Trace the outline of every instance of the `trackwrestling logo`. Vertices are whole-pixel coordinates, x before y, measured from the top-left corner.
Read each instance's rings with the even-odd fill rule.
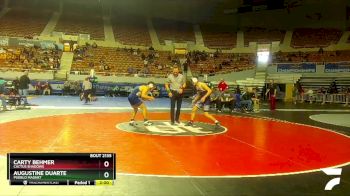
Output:
[[[342,170],[341,168],[329,168],[325,169],[322,169],[322,171],[326,174],[330,176],[340,176],[336,178],[334,178],[329,181],[328,182],[325,187],[324,190],[332,190],[334,186],[339,185],[340,183],[340,177]]]
[[[139,121],[136,126],[132,126],[127,122],[121,123],[116,125],[116,128],[123,131],[136,133],[153,135],[170,136],[202,136],[219,134],[223,133],[227,131],[226,127],[219,126],[221,127],[216,127],[215,125],[201,122],[197,122],[196,121],[195,126],[186,126],[182,123],[178,125],[171,125],[170,122],[164,121],[152,121],[154,124],[150,126],[145,126],[144,127],[143,122]]]

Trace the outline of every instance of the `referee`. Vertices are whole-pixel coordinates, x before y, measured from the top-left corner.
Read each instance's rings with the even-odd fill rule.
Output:
[[[168,75],[167,82],[165,83],[165,87],[171,100],[171,124],[174,125],[175,123],[180,124],[179,120],[181,107],[183,95],[183,91],[186,87],[186,83],[185,78],[182,74],[179,73],[179,68],[177,67],[173,67],[173,71],[172,73]],[[176,115],[175,112],[175,104],[177,105],[176,110]]]
[[[85,100],[85,104],[87,104],[90,100],[91,102],[91,100],[92,84],[89,79],[89,77],[86,77],[85,80],[82,85],[83,91],[83,97]]]

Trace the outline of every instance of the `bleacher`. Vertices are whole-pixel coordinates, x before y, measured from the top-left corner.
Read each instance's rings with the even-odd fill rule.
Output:
[[[46,10],[57,11],[55,12],[59,11],[59,1],[55,0],[37,0],[35,5],[36,9],[44,9]]]
[[[337,44],[343,32],[341,30],[337,29],[333,29],[329,28],[329,29],[320,28],[316,29],[308,28],[298,28],[293,31],[291,46],[295,48],[307,48],[322,47],[326,47],[332,44]]]
[[[255,58],[256,58],[255,54],[248,54],[250,53],[244,54],[230,54],[224,53],[222,54],[218,54],[218,58],[208,56],[205,61],[201,60],[196,63],[192,59],[192,63],[190,65],[191,70],[193,74],[198,76],[206,74],[211,75],[218,73],[225,73],[235,71],[235,72],[249,69],[253,69],[255,66]]]
[[[86,34],[90,34],[90,38],[96,40],[105,40],[104,31],[104,26],[100,4],[96,2],[93,4],[86,4],[89,6],[82,9],[75,9],[78,7],[84,6],[70,1],[65,1],[63,11],[57,24],[54,30],[58,32],[63,32],[66,34],[73,35]],[[91,6],[95,5],[96,7]]]
[[[0,35],[2,36],[21,37],[32,38],[35,36],[39,36],[44,29],[50,18],[53,12],[44,10],[42,11],[37,11],[26,9],[17,8],[13,8],[7,13],[2,17],[0,19]]]
[[[209,48],[213,48],[230,49],[236,47],[237,33],[236,30],[235,32],[233,26],[214,25],[212,24],[203,24],[201,25],[200,26],[201,32],[203,37],[204,45]]]
[[[71,73],[85,74],[89,74],[91,69],[95,70],[97,74],[104,75],[130,75],[128,72],[128,68],[131,67],[138,73],[142,72],[144,68],[144,63],[141,57],[142,52],[147,57],[150,51],[141,50],[137,55],[132,52],[128,49],[105,47],[99,47],[95,48],[89,48],[87,51],[87,56],[82,58],[78,58],[77,52],[74,56],[73,63],[71,69]],[[165,77],[169,71],[169,68],[166,68],[165,65],[168,61],[167,58],[169,54],[168,52],[158,52],[160,58],[155,58],[154,63],[150,63],[148,66],[150,73],[145,75],[152,75],[160,77]],[[162,70],[158,70],[157,65],[160,64],[164,66]],[[110,69],[105,71],[103,64],[107,64]],[[93,66],[90,66],[90,63],[93,63]]]
[[[152,42],[149,33],[147,24],[145,19],[141,17],[129,16],[128,17],[124,16],[117,16],[119,15],[112,17],[112,23],[114,35],[115,39],[123,44],[129,45],[148,46],[148,47],[152,45]]]
[[[273,63],[290,63],[311,62],[333,62],[346,61],[350,61],[350,50],[341,50],[339,51],[329,51],[317,52],[319,51],[311,52],[280,52],[274,53],[273,58]]]
[[[250,27],[252,28],[247,28],[244,32],[244,44],[246,47],[250,45],[248,44],[251,42],[256,42],[260,44],[266,44],[270,43],[274,41],[280,41],[280,43],[282,43],[286,32],[285,30],[278,30],[262,28],[254,27]]]
[[[0,12],[5,6],[5,0],[0,0]]]
[[[310,102],[310,103],[315,102],[321,102],[328,103],[326,102],[335,103],[344,103],[346,100],[346,92],[345,92],[347,88],[350,88],[350,78],[348,77],[341,77],[313,76],[307,77],[303,76],[305,77],[301,77],[300,82],[304,90],[304,96],[303,100]],[[338,93],[332,94],[328,92],[330,85],[333,81],[336,81]],[[321,89],[326,92],[324,94],[320,92],[322,90]],[[301,100],[301,98],[299,95],[298,99]]]
[[[11,8],[32,9],[37,10],[41,10],[58,11],[59,9],[59,1],[55,0],[37,0],[33,1],[27,0],[10,0],[8,4],[8,7]],[[1,0],[0,3],[1,5]]]
[[[185,22],[175,21],[157,18],[153,19],[153,24],[161,44],[165,44],[165,40],[171,40],[174,42],[181,43],[189,41],[194,42],[195,42],[195,37],[193,28],[193,24]]]
[[[33,8],[34,3],[32,1],[24,0],[10,0],[12,1],[8,1],[8,7],[11,8],[19,8],[26,9]]]
[[[62,52],[58,51],[57,50],[57,54],[54,50],[46,50],[38,48],[21,46],[19,47],[5,47],[1,47],[0,58],[0,70],[5,71],[20,71],[29,70],[32,72],[43,72],[49,70],[54,71],[58,69],[55,64],[57,59],[58,60],[61,58]]]

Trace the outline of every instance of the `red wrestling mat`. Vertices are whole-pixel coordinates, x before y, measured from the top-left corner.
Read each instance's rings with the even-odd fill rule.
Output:
[[[43,117],[16,121],[0,124],[0,153],[4,154],[8,152],[117,152],[117,173],[140,174],[190,176],[225,176],[272,175],[304,172],[344,164],[350,162],[350,138],[336,133],[319,128],[283,122],[244,117],[226,116],[215,116],[222,124],[227,129],[214,134],[209,133],[214,129],[212,125],[204,124],[205,126],[189,131],[185,128],[174,128],[166,124],[170,116],[166,113],[151,113],[149,119],[165,121],[155,121],[162,124],[153,128],[150,132],[155,133],[160,130],[161,132],[174,133],[169,136],[148,134],[141,123],[131,131],[143,130],[142,134],[116,129],[122,125],[127,128],[131,113],[91,113]],[[198,115],[195,120],[212,124],[203,115]],[[189,114],[183,114],[180,119],[189,119]]]

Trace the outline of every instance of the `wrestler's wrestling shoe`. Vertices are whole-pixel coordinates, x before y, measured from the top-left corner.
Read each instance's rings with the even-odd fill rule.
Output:
[[[147,120],[148,121],[144,121],[143,125],[144,123],[144,126],[149,126],[153,125],[153,123]]]
[[[137,125],[135,121],[133,120],[132,119],[129,123],[130,126],[136,126]]]
[[[191,121],[190,121],[186,123],[185,126],[194,126],[193,122]]]

